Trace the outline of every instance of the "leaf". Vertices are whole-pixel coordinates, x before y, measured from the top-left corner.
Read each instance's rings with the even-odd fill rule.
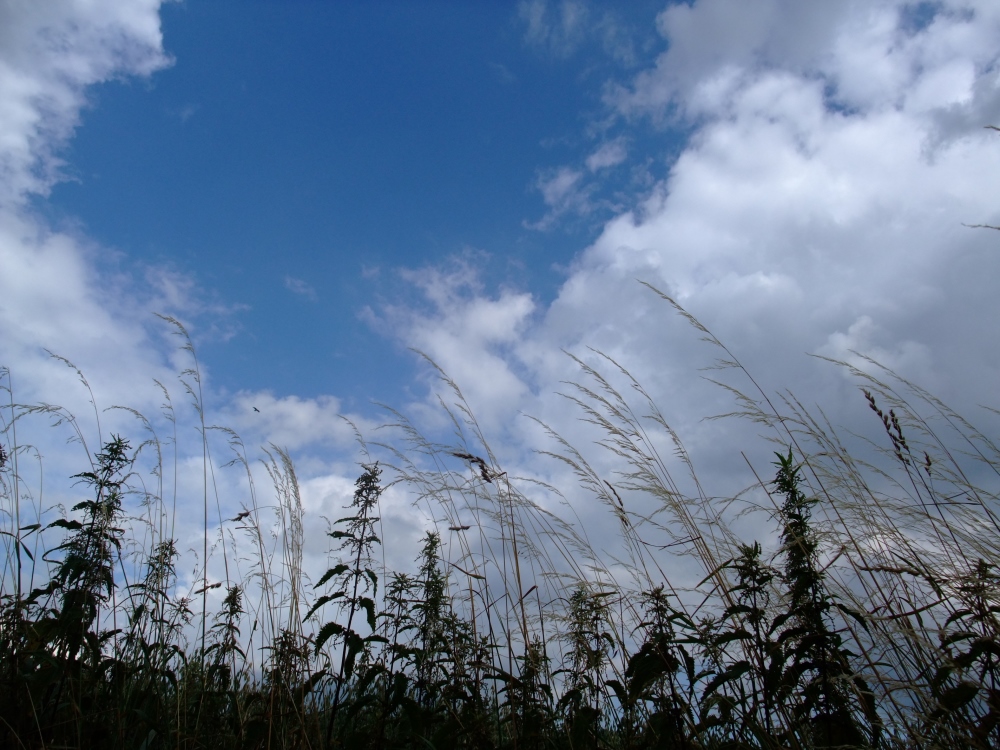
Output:
[[[365,609],[367,616],[367,620],[370,628],[374,630],[376,626],[375,613],[375,605],[373,599],[366,597],[361,597],[358,602],[361,607]]]
[[[308,611],[304,619],[309,619],[320,607],[329,602],[342,597],[347,593],[343,591],[339,591],[334,594],[321,596]]]
[[[340,624],[336,622],[329,622],[322,627],[317,635],[316,639],[315,652],[318,654],[322,647],[331,637],[338,636],[344,633],[346,629]]]
[[[322,669],[313,674],[301,685],[296,690],[299,701],[303,700],[306,695],[310,693],[321,680],[327,675],[327,669]]]
[[[722,617],[723,620],[732,618],[737,615],[746,614],[752,614],[760,610],[756,609],[744,604],[734,604],[724,610]]]
[[[628,681],[628,690],[631,704],[643,694],[648,687],[661,677],[676,670],[678,664],[675,657],[668,649],[668,645],[664,643],[658,644],[647,642],[629,659],[625,674]]]
[[[0,531],[0,534],[4,535],[9,536],[15,540],[15,544],[20,546],[31,561],[34,562],[34,558],[29,549],[24,542],[24,541],[16,537],[13,533],[5,531]]]
[[[71,531],[76,531],[82,529],[83,525],[79,521],[70,519],[57,519],[48,524],[46,528],[52,528],[56,527],[60,528],[64,528]]]
[[[578,688],[572,688],[564,693],[557,704],[557,709],[562,710],[569,706],[576,708],[582,700],[582,691]]]
[[[605,682],[606,685],[612,688],[619,702],[623,707],[631,704],[629,697],[621,683],[616,679],[610,679]]]
[[[343,668],[343,678],[348,681],[353,674],[358,653],[362,651],[364,647],[364,642],[357,634],[352,631],[346,631],[345,639],[348,649]]]
[[[695,662],[692,656],[683,648],[679,648],[682,655],[685,666],[689,684],[693,686],[695,679]]]
[[[945,622],[945,628],[954,622],[974,614],[971,609],[960,609],[950,615]]]
[[[751,666],[749,662],[745,660],[740,660],[723,672],[719,674],[708,683],[703,692],[703,699],[711,695],[718,689],[724,685],[737,679],[750,670]]]
[[[939,698],[939,703],[944,710],[948,712],[953,712],[960,709],[969,703],[975,698],[979,691],[979,686],[969,682],[962,682],[945,691]]]
[[[695,586],[695,588],[699,588],[717,575],[723,570],[731,566],[735,559],[736,558],[730,558],[716,567]]]
[[[955,644],[959,642],[973,639],[977,636],[975,633],[968,631],[956,631],[941,640],[942,646],[947,646]]]
[[[314,586],[314,588],[318,588],[334,577],[340,575],[350,569],[346,564],[341,563],[326,571],[321,578]]]
[[[753,638],[752,634],[741,628],[721,635],[716,637],[713,642],[715,646],[721,646],[736,640],[749,640]]]
[[[844,614],[852,618],[867,632],[869,632],[869,626],[867,618],[862,613],[855,609],[851,608],[840,602],[833,601],[833,606],[839,610]]]

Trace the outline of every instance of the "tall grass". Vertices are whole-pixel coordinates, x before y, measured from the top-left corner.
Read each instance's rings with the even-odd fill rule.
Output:
[[[751,418],[776,449],[768,472],[748,470],[747,493],[770,520],[770,532],[743,539],[729,509],[734,498],[712,498],[678,435],[648,393],[619,363],[598,355],[565,394],[601,437],[603,474],[573,442],[542,425],[551,440],[546,456],[578,480],[573,488],[514,478],[499,462],[457,385],[440,372],[454,441],[435,443],[393,410],[382,442],[366,445],[353,497],[329,529],[330,566],[313,584],[303,569],[304,513],[292,457],[274,445],[263,453],[274,500],[260,497],[244,444],[232,430],[208,426],[197,364],[181,375],[197,417],[202,538],[197,567],[191,576],[178,575],[176,413],[164,386],[167,440],[137,411],[142,443],[112,434],[91,450],[71,413],[52,406],[18,406],[9,373],[0,372],[7,399],[0,425],[0,539],[4,554],[0,608],[0,741],[5,747],[222,748],[993,748],[1000,746],[1000,603],[997,493],[1000,453],[991,439],[920,387],[867,360],[865,370],[845,363],[873,417],[869,436],[842,436],[821,412],[808,410],[790,394],[766,394],[715,336],[663,294],[721,355],[722,367],[745,379],[746,389],[726,385],[739,405],[731,419]],[[47,512],[25,469],[33,449],[18,442],[18,425],[41,414],[70,427],[83,448],[76,505],[57,518]],[[389,484],[409,493],[428,521],[419,555],[409,571],[388,570],[382,561],[381,501]],[[245,503],[235,518],[222,519],[209,437],[224,436],[233,452],[228,466],[245,473]],[[593,545],[574,511],[591,499],[619,532],[617,548]]]

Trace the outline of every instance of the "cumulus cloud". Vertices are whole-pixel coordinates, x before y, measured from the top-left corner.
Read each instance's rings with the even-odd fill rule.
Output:
[[[907,24],[906,5],[888,2],[864,6],[832,3],[817,7],[775,2],[728,3],[712,0],[691,5],[671,5],[658,19],[669,46],[652,69],[640,73],[613,104],[623,114],[665,115],[672,109],[701,123],[667,177],[636,209],[610,221],[598,241],[581,257],[581,268],[644,276],[668,287],[683,303],[750,351],[816,352],[866,319],[883,333],[883,354],[911,344],[925,355],[903,358],[929,379],[963,377],[950,366],[961,349],[970,360],[981,359],[982,310],[993,307],[988,293],[972,278],[961,278],[953,269],[973,266],[995,273],[994,237],[963,228],[969,217],[997,216],[987,185],[1000,165],[1000,143],[971,118],[995,108],[1000,98],[996,46],[1000,33],[1000,15],[991,4],[943,3],[917,27]],[[947,135],[941,123],[950,117]]]
[[[230,398],[225,409],[226,422],[236,428],[240,434],[257,436],[285,449],[292,451],[308,446],[331,444],[342,448],[351,446],[355,439],[354,427],[343,418],[340,401],[333,396],[321,396],[309,399],[294,396],[278,397],[269,392],[241,392]],[[363,423],[358,427],[367,427],[368,423]]]
[[[718,116],[729,96],[758,72],[780,70],[823,82],[827,102],[834,108],[856,112],[902,106],[915,114],[962,104],[968,109],[995,106],[995,97],[973,84],[995,83],[995,41],[1000,25],[1000,14],[990,2],[952,2],[929,4],[919,24],[913,24],[913,4],[886,0],[860,5],[849,0],[812,4],[765,0],[737,3],[726,0],[703,0],[692,5],[672,4],[656,19],[660,33],[670,43],[651,69],[642,72],[630,83],[609,88],[609,101],[625,115],[647,114],[662,118],[675,109],[686,117]]]
[[[475,258],[461,257],[452,259],[449,266],[402,270],[401,277],[417,289],[427,304],[418,307],[402,304],[382,306],[378,323],[383,329],[426,356],[449,377],[455,381],[469,399],[479,407],[479,416],[483,423],[500,430],[510,418],[512,406],[521,402],[528,388],[518,370],[515,351],[529,324],[536,305],[530,295],[504,288],[495,294],[487,293],[475,265]],[[434,419],[431,414],[424,412],[424,416]]]
[[[692,4],[670,4],[656,20],[666,49],[649,68],[605,90],[608,107],[620,118],[625,136],[644,137],[646,123],[667,127],[662,154],[668,156],[673,123],[691,133],[671,165],[668,175],[605,223],[597,239],[576,258],[555,300],[527,317],[497,317],[517,321],[514,337],[491,353],[490,369],[502,374],[495,396],[482,388],[476,402],[495,413],[517,406],[579,437],[578,413],[559,400],[536,401],[533,394],[566,389],[559,383],[573,376],[560,348],[598,365],[588,346],[607,352],[637,375],[693,447],[702,469],[717,479],[746,472],[740,453],[747,445],[747,433],[702,418],[733,408],[725,393],[705,391],[696,371],[721,352],[697,343],[697,333],[636,280],[649,281],[685,306],[717,335],[770,393],[787,387],[845,421],[866,417],[864,406],[831,366],[806,356],[816,354],[863,364],[854,352],[873,357],[965,409],[991,397],[1000,342],[993,322],[1000,314],[1000,302],[988,282],[1000,274],[996,232],[967,229],[966,223],[1000,224],[993,183],[1000,172],[1000,137],[984,127],[1000,105],[1000,9],[988,2],[941,2],[916,19],[909,4],[899,2],[804,4],[774,0],[700,0]],[[541,174],[538,186],[551,218],[586,206],[588,185],[601,176],[600,166],[628,156],[602,147],[586,163],[593,176],[567,166]],[[444,339],[457,323],[446,304],[409,331],[424,342]],[[514,298],[481,295],[483,306]],[[461,309],[476,309],[476,300],[465,297]]]
[[[30,193],[44,192],[58,176],[58,152],[78,123],[80,110],[85,104],[85,87],[121,75],[148,75],[169,62],[162,48],[159,9],[161,0],[81,2],[77,0],[56,0],[44,3],[4,3],[0,10],[0,176],[0,204],[20,203]]]

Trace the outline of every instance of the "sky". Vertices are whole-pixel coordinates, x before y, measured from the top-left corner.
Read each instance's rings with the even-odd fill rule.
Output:
[[[450,393],[424,355],[459,386],[503,466],[558,485],[583,521],[601,516],[564,467],[540,454],[554,447],[532,416],[585,445],[609,477],[617,468],[566,393],[584,376],[575,357],[629,386],[598,351],[620,363],[645,387],[720,495],[752,483],[742,451],[767,472],[770,446],[753,440],[754,428],[705,419],[734,409],[732,395],[705,380],[719,352],[643,281],[675,299],[727,346],[769,395],[789,389],[848,431],[871,423],[855,381],[814,355],[860,363],[869,355],[977,419],[995,401],[1000,352],[1000,233],[968,225],[999,225],[1000,126],[1000,6],[988,0],[894,1],[704,0],[623,4],[533,0],[518,3],[90,0],[0,0],[0,357],[16,402],[65,405],[92,448],[114,430],[141,432],[127,405],[162,427],[163,383],[177,405],[189,401],[179,377],[192,361],[165,315],[183,323],[197,352],[205,418],[238,431],[251,450],[274,443],[295,457],[306,514],[334,516],[350,493],[360,454],[348,418],[371,440],[392,406],[430,434],[447,434]],[[38,415],[19,423],[54,476],[68,476],[80,456],[61,444],[72,431]],[[424,522],[399,488],[389,511],[404,559]],[[239,481],[220,479],[222,514],[241,507]],[[181,445],[199,446],[190,409],[179,423]],[[306,535],[307,553],[322,557],[322,535]],[[74,363],[92,389],[94,405],[75,372],[51,352]]]

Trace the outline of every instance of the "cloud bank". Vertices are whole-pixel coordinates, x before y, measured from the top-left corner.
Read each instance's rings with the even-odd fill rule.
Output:
[[[509,292],[469,296],[461,283],[449,297],[435,289],[437,313],[399,331],[439,363],[457,363],[460,385],[496,382],[494,392],[479,385],[466,393],[474,408],[489,414],[517,409],[541,416],[567,434],[580,434],[578,414],[552,395],[575,370],[560,348],[596,363],[591,346],[610,355],[637,376],[693,446],[693,454],[707,474],[740,473],[746,432],[702,419],[733,408],[732,399],[706,391],[697,371],[720,353],[698,342],[697,332],[637,280],[646,281],[671,296],[717,334],[770,394],[791,387],[807,404],[818,403],[853,430],[866,409],[839,371],[807,354],[861,363],[855,352],[869,355],[966,411],[991,398],[998,368],[1000,300],[991,289],[1000,272],[999,235],[964,225],[1000,222],[994,186],[1000,171],[1000,136],[985,126],[1000,122],[1000,9],[988,2],[800,4],[775,0],[703,0],[667,6],[656,19],[664,50],[647,69],[606,85],[603,97],[620,139],[663,139],[662,158],[668,158],[670,135],[679,129],[691,135],[663,178],[605,223],[596,240],[578,255],[552,304],[542,309]],[[611,145],[596,149],[584,163],[551,170],[538,181],[549,212],[541,229],[584,200],[583,174],[627,161],[625,149]],[[472,320],[488,306],[497,326],[477,335]],[[538,14],[527,16],[529,38],[540,36]],[[469,335],[448,335],[458,327]]]

